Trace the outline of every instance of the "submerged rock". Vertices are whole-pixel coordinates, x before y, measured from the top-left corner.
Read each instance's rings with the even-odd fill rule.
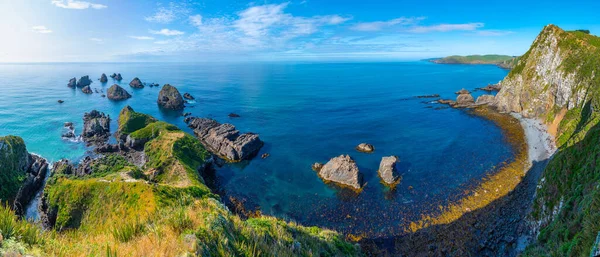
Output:
[[[324,165],[318,172],[319,176],[326,181],[334,182],[343,185],[348,186],[354,189],[360,189],[362,185],[363,181],[363,176],[359,171],[358,167],[353,159],[348,155],[342,155],[332,159]]]
[[[438,94],[432,94],[430,95],[422,95],[416,97],[418,98],[438,98],[441,96]]]
[[[157,102],[161,107],[174,110],[182,110],[184,107],[184,102],[182,97],[178,90],[173,86],[169,84],[165,84],[159,93],[158,99]]]
[[[261,158],[264,159],[268,158],[270,155],[269,153],[265,153],[261,155]]]
[[[64,103],[64,101],[62,100],[58,100],[59,105],[60,104]]]
[[[186,99],[190,100],[194,100],[195,99],[192,95],[188,93],[184,93],[183,97]]]
[[[477,98],[476,103],[478,105],[489,104],[493,103],[493,102],[495,98],[493,95],[482,95]]]
[[[99,79],[101,83],[107,83],[108,80],[106,74],[103,73],[100,78],[101,79]]]
[[[113,84],[107,91],[107,97],[112,100],[124,100],[132,97],[131,96],[125,89],[124,89],[118,85],[117,84]]]
[[[194,130],[194,133],[207,148],[207,149],[220,156],[230,161],[239,161],[252,158],[256,155],[263,145],[263,143],[260,139],[258,134],[250,133],[241,134],[233,125],[225,123],[226,124],[221,124],[214,120],[203,118],[192,118],[188,120],[188,126]]]
[[[93,93],[90,87],[88,86],[86,86],[82,88],[81,91],[86,94],[91,94]]]
[[[400,179],[400,175],[397,169],[396,165],[399,161],[398,157],[394,156],[391,156],[387,157],[383,157],[380,163],[378,173],[380,177],[385,183],[389,185],[393,185],[397,183]]]
[[[89,143],[94,143],[103,142],[107,140],[110,135],[110,117],[100,112],[94,110],[89,113],[85,113],[83,118],[84,124],[83,130],[82,134],[83,140]]]
[[[136,88],[144,88],[144,86],[140,79],[137,77],[135,77],[129,84],[131,87]]]
[[[232,113],[228,114],[228,117],[233,118],[237,118],[241,117],[241,116],[235,113]]]
[[[357,151],[367,153],[372,153],[375,149],[373,145],[365,143],[360,143],[356,148]]]
[[[71,88],[75,88],[77,85],[77,81],[75,77],[73,79],[72,77],[69,81],[67,86]]]
[[[76,86],[80,88],[82,88],[91,85],[92,81],[90,80],[88,75],[81,77],[77,82]]]

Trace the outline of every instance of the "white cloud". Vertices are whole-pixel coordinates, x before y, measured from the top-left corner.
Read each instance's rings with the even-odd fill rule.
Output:
[[[484,23],[466,23],[464,24],[442,24],[427,26],[417,26],[409,29],[408,32],[417,33],[439,32],[460,31],[473,31],[478,29],[484,27]]]
[[[34,32],[39,33],[45,34],[50,33],[54,32],[53,31],[49,29],[44,26],[33,26],[32,29]]]
[[[56,6],[59,7],[69,9],[86,9],[90,8],[97,9],[103,9],[108,7],[105,5],[92,3],[84,1],[68,0],[52,0],[51,3]]]
[[[503,36],[515,33],[512,31],[494,30],[480,30],[482,31],[477,31],[477,34],[483,36]]]
[[[181,3],[171,2],[168,7],[159,7],[157,11],[151,16],[145,17],[145,21],[152,22],[166,24],[170,23],[175,20],[182,16],[187,15],[190,11],[186,3]]]
[[[350,28],[359,31],[379,31],[387,27],[398,25],[410,25],[415,24],[426,18],[422,17],[399,17],[401,18],[391,19],[393,20],[383,21],[368,22],[358,23]]]
[[[168,36],[177,36],[185,34],[184,32],[176,30],[164,29],[162,29],[158,31],[154,30],[150,30],[151,35],[152,34]]]
[[[194,16],[190,16],[189,19],[191,24],[196,27],[200,27],[202,24],[202,18],[204,18],[200,15],[192,15]]]
[[[140,40],[151,40],[155,39],[153,37],[145,36],[129,36],[129,38]]]
[[[104,40],[99,38],[90,38],[89,40],[97,43],[100,44],[104,43]]]
[[[163,41],[155,41],[154,44],[164,45],[169,43],[171,41],[165,40],[161,40]]]

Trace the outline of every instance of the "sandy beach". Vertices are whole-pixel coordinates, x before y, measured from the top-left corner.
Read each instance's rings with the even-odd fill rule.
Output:
[[[523,128],[528,147],[528,156],[530,164],[548,159],[554,154],[556,150],[555,141],[552,135],[548,131],[547,126],[539,120],[530,118],[524,118],[521,114],[515,113],[510,114],[520,121]]]

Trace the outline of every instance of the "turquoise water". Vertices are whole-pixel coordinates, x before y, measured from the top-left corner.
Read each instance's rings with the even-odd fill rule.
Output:
[[[88,150],[83,143],[61,140],[63,122],[75,122],[76,133],[81,133],[83,113],[95,109],[105,112],[113,118],[111,129],[117,129],[116,118],[124,105],[130,105],[137,111],[148,113],[159,119],[175,124],[187,131],[181,113],[160,111],[155,102],[160,88],[131,89],[127,84],[137,75],[143,82],[175,85],[181,93],[188,92],[196,97],[196,102],[188,105],[184,112],[234,124],[241,132],[258,132],[265,145],[259,154],[270,152],[268,159],[256,158],[249,162],[228,165],[216,171],[216,182],[227,200],[231,196],[244,201],[247,208],[259,208],[264,213],[296,221],[302,224],[323,226],[347,232],[381,236],[399,233],[407,223],[450,199],[455,199],[474,182],[493,171],[495,166],[512,158],[512,153],[499,128],[489,121],[473,116],[462,110],[436,108],[443,106],[430,103],[431,99],[418,99],[413,96],[437,93],[446,98],[455,98],[454,92],[462,88],[472,89],[500,81],[508,72],[494,66],[438,65],[426,62],[401,63],[334,63],[330,64],[282,63],[210,64],[108,63],[82,64],[0,64],[0,135],[17,135],[23,137],[29,150],[55,162],[61,158],[80,159]],[[367,183],[362,193],[356,195],[323,183],[310,168],[313,162],[324,162],[341,154],[350,154],[357,162]],[[66,86],[69,78],[89,75],[95,82],[90,87],[105,91],[114,82],[109,78],[109,84],[101,84],[97,79],[103,73],[109,74],[120,72],[124,78],[121,83],[134,97],[126,101],[112,102],[98,94],[87,95]],[[380,183],[376,173],[382,156],[399,155],[403,179],[397,190],[391,191]],[[373,154],[358,153],[353,148],[361,142],[371,143],[377,148]],[[240,114],[241,118],[226,117],[231,112]],[[59,98],[66,102],[58,105]]]

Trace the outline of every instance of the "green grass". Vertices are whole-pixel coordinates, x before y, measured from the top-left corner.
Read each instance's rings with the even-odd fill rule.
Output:
[[[0,205],[0,233],[2,236],[3,240],[15,239],[19,241],[23,242],[28,245],[33,245],[37,244],[42,243],[42,233],[38,227],[34,224],[32,224],[24,220],[18,219],[14,212],[8,207],[4,205]]]
[[[145,127],[149,124],[156,121],[156,119],[149,115],[141,113],[136,112],[129,106],[125,106],[121,111],[119,117],[119,125],[118,132],[122,134],[129,134],[137,130],[141,129]]]
[[[162,131],[166,130],[169,131],[177,131],[180,129],[175,126],[161,121],[157,121],[159,122],[154,122],[149,124],[143,128],[135,131],[130,134],[131,137],[137,139],[152,139],[158,137]]]

